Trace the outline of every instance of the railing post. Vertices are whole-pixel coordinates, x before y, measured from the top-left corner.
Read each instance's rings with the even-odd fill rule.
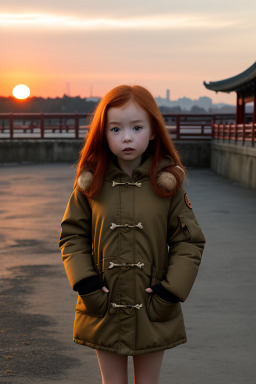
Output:
[[[211,135],[213,140],[215,137],[215,116],[212,116],[211,122],[212,130]]]
[[[62,123],[62,117],[59,117],[59,122],[60,132],[62,133],[63,126]]]
[[[10,131],[10,139],[13,139],[13,113],[10,113],[9,121]]]
[[[41,135],[41,139],[45,138],[44,137],[44,113],[41,113],[40,116],[40,125]]]
[[[180,139],[180,114],[177,114],[176,117],[176,139]]]
[[[212,130],[211,135],[212,139],[215,139],[216,133],[216,129],[215,131],[216,126],[215,122],[213,125],[212,123]]]
[[[77,111],[75,111],[75,138],[78,139],[79,137],[79,117]]]
[[[243,122],[242,127],[242,143],[244,146],[245,140],[245,125]]]
[[[254,134],[254,129],[256,126],[256,124],[254,124],[252,121],[252,147],[254,147],[254,139],[255,141]],[[255,127],[253,126],[255,125]]]

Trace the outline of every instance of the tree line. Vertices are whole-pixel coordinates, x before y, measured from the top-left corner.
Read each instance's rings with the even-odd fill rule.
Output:
[[[64,95],[63,97],[51,98],[33,97],[23,100],[19,100],[13,97],[0,97],[0,113],[49,113],[92,113],[95,109],[98,103],[97,101],[88,100],[79,96],[75,97]],[[226,105],[221,108],[212,108],[208,111],[201,107],[195,105],[191,107],[190,111],[184,110],[179,106],[170,107],[164,106],[159,107],[161,113],[180,114],[198,114],[221,113],[235,113],[235,107]]]

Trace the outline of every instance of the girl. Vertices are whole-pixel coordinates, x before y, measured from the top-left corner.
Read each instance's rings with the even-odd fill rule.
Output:
[[[197,274],[205,241],[204,237],[193,213],[192,206],[182,185],[185,175],[185,170],[168,134],[161,114],[152,95],[144,87],[121,85],[109,91],[97,106],[84,146],[81,150],[73,192],[68,203],[61,225],[60,246],[67,275],[72,288],[79,293],[76,307],[74,327],[74,342],[96,349],[103,384],[127,384],[127,356],[133,355],[135,384],[158,384],[163,355],[165,350],[186,342],[186,336],[180,302],[187,298]]]

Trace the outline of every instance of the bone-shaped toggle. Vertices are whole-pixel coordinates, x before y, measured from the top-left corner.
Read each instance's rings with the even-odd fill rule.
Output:
[[[108,262],[110,263],[109,268],[110,269],[116,266],[135,266],[141,269],[144,265],[145,264],[141,262],[135,263],[120,263]]]
[[[142,308],[143,305],[142,304],[130,305],[122,305],[114,303],[111,303],[111,305],[115,308],[134,308],[138,309]]]
[[[118,185],[128,185],[126,186],[130,185],[133,185],[139,187],[141,187],[141,183],[139,182],[120,182],[112,181],[112,187],[114,187]]]
[[[112,230],[119,227],[127,227],[132,228],[137,227],[141,229],[143,228],[143,226],[141,222],[137,223],[139,224],[135,224],[131,225],[127,224],[120,225],[113,223],[111,223],[110,229]]]

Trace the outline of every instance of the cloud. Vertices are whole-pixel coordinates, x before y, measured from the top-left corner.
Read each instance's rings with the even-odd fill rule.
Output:
[[[53,14],[37,13],[26,13],[22,14],[8,13],[0,13],[0,25],[2,28],[13,29],[19,28],[29,29],[74,30],[161,30],[197,29],[214,29],[232,27],[241,25],[241,20],[227,19],[221,19],[219,15],[185,15],[175,14],[150,16],[144,17],[122,18],[108,18],[104,17],[94,18],[83,18],[75,16],[58,16]]]

